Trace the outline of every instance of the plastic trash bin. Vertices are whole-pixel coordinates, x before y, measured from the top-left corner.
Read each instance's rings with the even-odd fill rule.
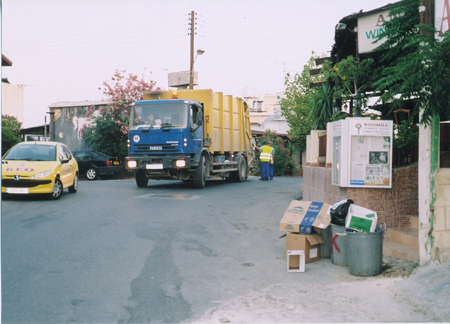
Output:
[[[383,230],[381,229],[378,231],[369,233],[365,232],[350,232],[346,233],[347,243],[347,251],[349,271],[351,275],[358,276],[374,276],[379,275],[382,271],[383,249]]]
[[[331,260],[333,264],[341,266],[348,266],[347,253],[346,235],[345,226],[339,226],[331,223],[331,236],[330,240],[331,246]]]
[[[321,256],[321,258],[331,258],[331,246],[330,242],[331,238],[331,226],[329,226],[324,229],[322,229],[320,233],[323,237],[325,241],[325,242],[321,244],[320,252]]]

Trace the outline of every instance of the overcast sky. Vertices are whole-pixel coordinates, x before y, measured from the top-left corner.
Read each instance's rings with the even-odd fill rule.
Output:
[[[11,84],[24,85],[25,89],[24,127],[43,125],[48,106],[52,103],[104,99],[99,88],[105,80],[109,80],[117,69],[140,75],[144,74],[147,80],[156,81],[158,86],[167,89],[168,72],[189,71],[190,51],[189,20],[191,10],[196,12],[197,21],[194,49],[203,48],[206,52],[195,60],[195,69],[199,75],[199,87],[241,97],[246,93],[251,92],[261,95],[282,92],[284,73],[301,72],[312,53],[328,55],[334,40],[334,28],[341,18],[360,10],[369,11],[396,1],[371,0],[141,0],[2,0],[2,53],[13,62],[12,67],[2,67],[2,76],[7,77]]]

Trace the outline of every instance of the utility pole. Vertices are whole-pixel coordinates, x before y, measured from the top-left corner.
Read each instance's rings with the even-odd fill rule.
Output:
[[[433,237],[432,236],[434,219],[434,207],[436,198],[435,187],[435,180],[438,167],[439,153],[439,115],[435,115],[432,119],[431,127],[420,126],[419,135],[419,194],[419,265],[426,265],[431,259]],[[420,24],[434,26],[434,0],[420,0]],[[421,33],[434,38],[434,33],[429,34],[424,32]]]
[[[195,12],[191,10],[190,27],[190,63],[189,84],[189,88],[193,90],[194,84],[194,45],[195,25]]]

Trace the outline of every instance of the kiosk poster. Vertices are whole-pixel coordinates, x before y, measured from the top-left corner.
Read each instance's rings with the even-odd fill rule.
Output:
[[[392,188],[392,136],[393,134],[392,121],[383,121],[363,119],[349,120],[350,142],[350,156],[349,187],[367,187]]]

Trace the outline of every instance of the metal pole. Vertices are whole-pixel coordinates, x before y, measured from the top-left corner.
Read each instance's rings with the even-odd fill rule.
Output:
[[[193,81],[194,75],[194,44],[195,24],[195,20],[194,15],[195,17],[195,12],[191,10],[191,20],[190,49],[190,64],[189,83],[189,88],[193,90],[194,84],[194,79]]]

